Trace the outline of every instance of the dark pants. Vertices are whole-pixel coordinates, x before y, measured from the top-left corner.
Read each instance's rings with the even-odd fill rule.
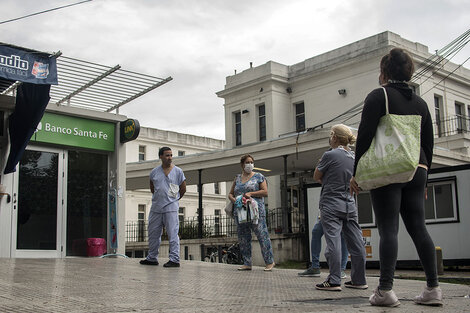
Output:
[[[413,241],[425,272],[428,287],[433,287],[438,286],[438,282],[436,266],[435,246],[426,228],[425,221],[425,209],[424,205],[425,197],[425,189],[427,177],[427,172],[424,168],[418,167],[414,177],[410,182],[401,184],[393,184],[372,190],[370,192],[380,238],[379,248],[380,258],[380,275],[379,288],[382,290],[392,290],[394,273],[397,259],[398,245],[399,215],[401,215],[406,229]]]

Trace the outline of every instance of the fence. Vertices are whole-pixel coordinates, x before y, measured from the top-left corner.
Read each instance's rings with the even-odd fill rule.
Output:
[[[269,232],[280,233],[302,233],[305,229],[304,217],[297,208],[290,208],[286,211],[279,208],[274,209],[268,210],[266,218]],[[204,216],[203,221],[203,238],[228,237],[237,237],[237,230],[235,222],[233,218],[228,216]],[[126,221],[126,242],[146,242],[148,239],[148,226],[147,221]],[[198,229],[198,217],[189,217],[180,222],[179,233],[180,239],[195,239],[199,238]],[[163,240],[168,239],[165,231],[162,235]],[[286,229],[283,229],[283,220],[286,220]]]
[[[464,116],[456,115],[445,119],[437,120],[434,124],[435,133],[435,137],[449,136],[452,135],[464,133],[470,133],[470,118]]]

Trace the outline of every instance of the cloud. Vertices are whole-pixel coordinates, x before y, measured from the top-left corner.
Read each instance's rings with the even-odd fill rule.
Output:
[[[120,112],[140,120],[141,125],[218,138],[225,138],[223,99],[218,98],[214,93],[223,89],[226,77],[249,67],[251,61],[255,67],[271,60],[288,65],[294,64],[314,56],[387,30],[392,31],[411,41],[416,41],[428,46],[431,51],[441,48],[468,29],[469,1],[457,0],[380,1],[358,0],[353,1],[331,0],[326,2],[305,0],[237,0],[95,0],[83,4],[0,25],[2,41],[44,51],[62,51],[64,55],[110,66],[120,64],[124,69],[161,77],[173,76],[173,81],[124,106]],[[2,0],[2,20],[16,17],[76,2],[56,0]],[[467,47],[454,61],[464,61],[470,53]]]

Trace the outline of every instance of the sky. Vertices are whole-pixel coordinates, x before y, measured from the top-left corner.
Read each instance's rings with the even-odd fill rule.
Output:
[[[251,61],[255,67],[272,60],[289,66],[320,54],[385,31],[391,31],[406,39],[426,45],[431,53],[442,48],[470,28],[470,1],[466,0],[351,0],[347,1],[279,0],[94,0],[74,6],[6,23],[0,24],[0,41],[46,52],[61,52],[65,56],[110,66],[121,65],[122,69],[164,78],[172,76],[172,81],[127,104],[120,109],[120,113],[139,120],[141,126],[150,127],[225,140],[223,99],[216,96],[216,92],[223,90],[226,77],[249,68]],[[81,1],[77,0],[1,0],[0,22]],[[470,47],[466,47],[451,61],[460,64],[470,56]],[[469,68],[470,61],[463,66]]]

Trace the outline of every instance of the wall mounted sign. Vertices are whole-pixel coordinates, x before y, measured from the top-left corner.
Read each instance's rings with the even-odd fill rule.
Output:
[[[131,141],[136,139],[138,136],[140,132],[140,125],[137,119],[129,119],[123,122],[120,122],[120,142],[123,143]]]
[[[37,142],[48,143],[108,151],[114,151],[115,145],[115,124],[113,123],[57,114],[45,112],[43,117],[38,126],[36,131],[31,138],[31,142]]]

